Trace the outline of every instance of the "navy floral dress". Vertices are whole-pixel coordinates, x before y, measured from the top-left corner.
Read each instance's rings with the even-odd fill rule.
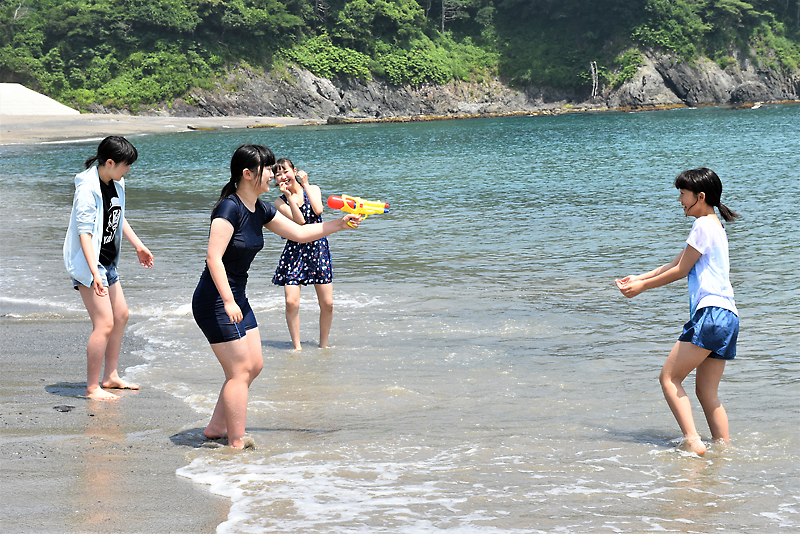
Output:
[[[319,240],[308,243],[298,243],[288,239],[271,283],[279,286],[294,285],[327,284],[333,282],[332,265],[328,241],[324,236]],[[314,212],[307,194],[304,189],[304,203],[299,208],[307,223],[322,223],[322,217]],[[282,194],[281,199],[288,203],[286,196]]]

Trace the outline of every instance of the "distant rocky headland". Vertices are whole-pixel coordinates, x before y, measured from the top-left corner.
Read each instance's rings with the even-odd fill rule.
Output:
[[[139,114],[188,117],[235,116],[239,115],[304,118],[343,122],[351,120],[411,120],[435,117],[499,116],[526,113],[556,113],[580,110],[640,110],[711,105],[749,106],[758,103],[800,101],[800,72],[784,73],[773,68],[760,66],[742,55],[724,70],[715,62],[702,58],[692,63],[683,62],[672,56],[650,51],[643,54],[643,64],[635,76],[617,89],[600,89],[595,97],[588,91],[569,91],[531,86],[513,88],[497,78],[471,82],[455,81],[444,85],[428,84],[396,86],[380,81],[367,81],[348,78],[320,78],[305,70],[291,67],[279,73],[261,73],[245,67],[234,69],[212,90],[192,90],[189,97],[143,110]],[[113,113],[118,111],[91,104],[89,111],[96,113]]]

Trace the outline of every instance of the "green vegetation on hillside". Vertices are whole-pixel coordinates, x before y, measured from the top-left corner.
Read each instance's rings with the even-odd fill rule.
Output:
[[[498,74],[519,85],[531,84],[569,89],[591,88],[589,63],[596,60],[602,85],[618,86],[636,73],[645,47],[672,52],[690,62],[702,55],[711,58],[724,68],[734,65],[733,50],[743,50],[765,67],[795,72],[800,65],[800,0],[506,0],[198,0],[0,0],[0,81],[20,82],[81,109],[93,102],[130,109],[186,96],[191,87],[208,87],[232,65],[245,64],[268,72],[292,62],[324,77],[343,76],[385,80],[392,84],[445,83],[455,79],[468,80]]]

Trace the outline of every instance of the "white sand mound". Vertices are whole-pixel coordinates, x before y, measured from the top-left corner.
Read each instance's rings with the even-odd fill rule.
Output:
[[[64,105],[46,96],[29,89],[19,84],[13,83],[0,83],[0,115],[78,115],[79,111]]]

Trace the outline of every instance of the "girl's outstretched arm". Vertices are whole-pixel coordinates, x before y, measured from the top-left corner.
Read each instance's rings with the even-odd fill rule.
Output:
[[[682,250],[671,262],[651,271],[637,275],[630,275],[620,279],[616,279],[615,282],[618,288],[622,290],[624,286],[634,281],[645,280],[656,276],[678,264],[683,253]]]
[[[645,280],[654,277],[671,268],[677,266],[684,252],[682,249],[671,262],[649,272],[637,275],[629,276],[622,280],[634,281],[632,280]]]
[[[123,235],[135,249],[141,265],[147,268],[152,268],[154,261],[153,255],[138,237],[125,218],[123,221]]]
[[[298,225],[278,212],[272,220],[265,225],[267,229],[280,236],[296,242],[303,243],[315,241],[338,231],[351,228],[357,228],[362,217],[356,215],[348,214],[341,218],[322,223],[308,224],[302,226]]]
[[[687,276],[702,254],[688,244],[685,249],[669,264],[663,266],[653,271],[634,277],[627,277],[621,280],[616,280],[616,284],[625,297],[631,298],[641,293],[646,290],[666,285]]]

